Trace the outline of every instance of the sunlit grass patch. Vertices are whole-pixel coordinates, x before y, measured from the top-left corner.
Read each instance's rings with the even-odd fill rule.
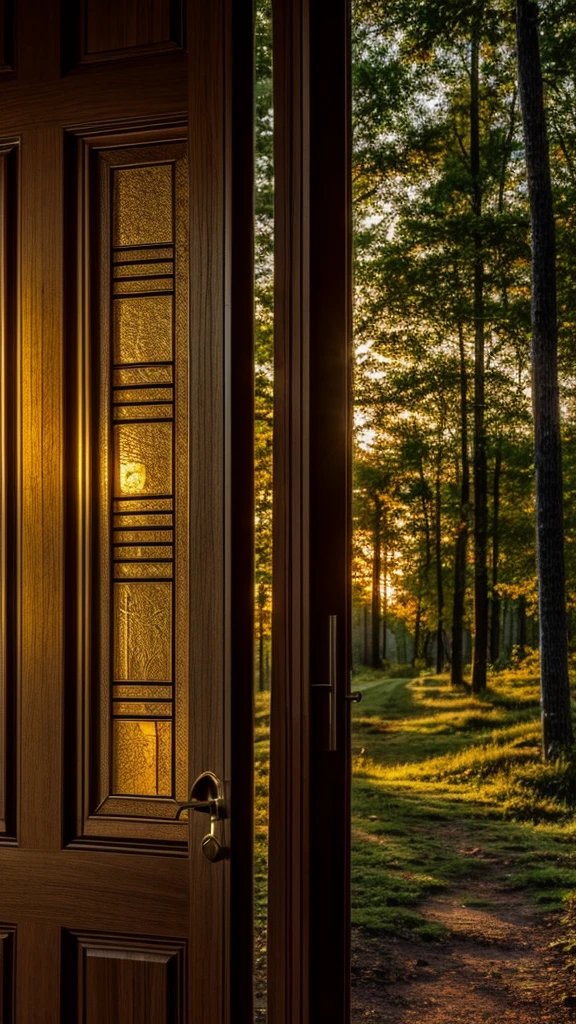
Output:
[[[403,891],[405,898],[399,905],[417,916],[423,900],[435,887],[466,885],[466,879],[499,877],[501,884],[526,892],[543,911],[558,910],[567,891],[576,887],[576,863],[566,851],[567,838],[575,838],[576,762],[571,759],[547,766],[541,760],[538,677],[514,671],[492,675],[488,692],[478,697],[461,689],[452,690],[447,676],[425,676],[401,684],[387,679],[365,690],[363,704],[354,709],[353,736],[353,863],[376,859],[382,873],[396,876],[393,900]],[[369,912],[366,907],[366,882],[359,888],[353,874],[353,921],[374,931],[379,914],[382,931],[393,930],[395,915],[388,888],[380,899],[372,892]],[[400,915],[396,922],[399,930],[418,930],[424,921]],[[402,868],[410,874],[410,884],[403,885]],[[414,887],[420,888],[420,895],[414,904]]]

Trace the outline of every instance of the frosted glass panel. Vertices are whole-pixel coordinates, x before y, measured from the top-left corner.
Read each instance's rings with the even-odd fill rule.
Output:
[[[172,725],[171,721],[121,720],[116,719],[113,723],[113,789],[116,794],[147,796],[172,796]]]
[[[163,362],[172,360],[173,304],[173,297],[168,295],[154,295],[117,297],[114,301],[113,331],[114,337],[114,363],[119,364]]]
[[[115,815],[155,816],[154,804],[131,801],[125,797],[175,797],[182,801],[188,794],[188,541],[188,384],[188,175],[185,143],[147,143],[141,146],[109,149],[102,154],[100,239],[103,292],[100,307],[111,312],[103,317],[99,406],[99,439],[106,449],[101,460],[99,528],[101,594],[101,789],[116,801],[109,809]],[[156,814],[164,823],[171,812],[164,802]],[[108,814],[105,800],[96,813]],[[178,544],[179,564],[173,556]]]
[[[115,495],[120,496],[124,494],[170,495],[172,489],[172,423],[154,422],[152,423],[123,423],[114,427],[115,442],[116,468]]]
[[[113,217],[114,225],[113,238],[115,246],[125,246],[152,245],[173,240],[172,179],[172,164],[124,168],[114,170],[113,207]]]
[[[114,584],[114,680],[120,680],[172,682],[172,585],[168,582],[150,582],[118,583]]]

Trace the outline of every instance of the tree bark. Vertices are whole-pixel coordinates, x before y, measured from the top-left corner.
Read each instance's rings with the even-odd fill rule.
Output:
[[[375,668],[381,668],[380,643],[380,597],[381,575],[381,501],[379,496],[375,494],[374,499],[373,543],[372,586],[372,622],[371,665]]]
[[[414,667],[419,657],[420,636],[421,628],[422,599],[421,588],[419,588],[417,603],[415,622],[414,641],[414,646],[412,664]]]
[[[459,343],[460,375],[461,460],[461,476],[459,522],[455,553],[452,636],[451,684],[455,687],[463,685],[463,627],[465,608],[467,555],[470,511],[470,468],[468,450],[468,376],[466,362],[463,325],[458,325]]]
[[[260,692],[264,691],[266,687],[264,656],[264,609],[266,601],[266,592],[264,583],[261,582],[258,591],[258,607],[259,611],[258,616],[258,688]]]
[[[499,526],[500,492],[502,465],[502,447],[499,439],[496,452],[493,483],[493,515],[492,538],[492,577],[491,600],[490,649],[490,660],[493,666],[500,658],[500,615],[501,601],[497,590],[499,561]]]
[[[541,688],[544,758],[554,759],[571,746],[574,738],[571,715],[568,661],[564,545],[562,462],[557,359],[558,337],[556,294],[556,251],[553,201],[538,30],[538,6],[534,0],[517,0],[517,38],[520,96],[522,109],[532,233],[532,362],[535,445],[537,545],[538,559]]]
[[[435,487],[435,535],[437,610],[436,649],[436,672],[441,673],[444,666],[444,628],[443,624],[444,604],[444,596],[442,566],[441,527],[442,523],[441,516],[441,474],[442,458],[440,453],[437,460]]]
[[[475,348],[474,363],[474,603],[475,635],[472,682],[472,690],[476,693],[486,690],[487,678],[488,630],[488,580],[487,557],[488,516],[487,501],[487,468],[485,422],[485,340],[484,317],[484,274],[483,243],[480,219],[482,214],[482,190],[480,156],[480,120],[479,63],[481,28],[480,15],[474,21],[471,49],[470,158],[472,185],[472,210],[474,218],[474,292],[473,306]]]

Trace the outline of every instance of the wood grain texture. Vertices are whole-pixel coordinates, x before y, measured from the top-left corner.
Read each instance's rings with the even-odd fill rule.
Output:
[[[170,52],[174,54],[184,48],[184,0],[65,0],[62,38],[65,71],[69,71],[89,65],[122,61]]]
[[[60,1024],[59,1018],[61,964],[61,937],[60,928],[55,924],[24,921],[18,925],[17,934],[16,967],[16,996],[15,1000],[18,1024]]]
[[[200,884],[205,892],[191,935],[191,962],[202,966],[190,976],[191,1005],[203,1005],[206,1024],[222,1024],[251,1019],[252,897],[251,878],[253,748],[252,695],[253,575],[252,552],[253,395],[252,372],[253,333],[252,276],[253,269],[252,34],[252,3],[246,0],[189,0],[190,124],[199,128],[190,132],[191,218],[191,375],[202,384],[191,408],[192,476],[197,486],[192,489],[191,614],[196,643],[192,645],[191,680],[203,679],[202,688],[193,687],[191,697],[191,747],[198,770],[212,769],[225,781],[231,816],[222,835],[231,850],[231,859],[199,870],[192,876],[192,906]],[[202,829],[192,821],[191,843],[198,844]]]
[[[14,68],[15,40],[14,36],[15,26],[15,0],[0,0],[0,79],[14,74]]]
[[[186,944],[182,942],[168,942],[153,938],[64,933],[63,979],[66,988],[64,1006],[64,1021],[68,1024],[186,1024],[185,989]]]
[[[18,656],[18,582],[20,569],[18,551],[20,476],[18,461],[20,342],[17,330],[18,310],[19,255],[18,247],[19,214],[18,143],[0,146],[0,838],[15,837],[17,728],[16,719]]]
[[[40,91],[31,71],[29,78],[23,79],[21,74],[15,79],[1,82],[2,102],[0,109],[0,130],[3,134],[20,132],[28,126],[47,121],[58,121],[63,127],[88,129],[92,125],[109,125],[116,121],[125,122],[131,118],[141,122],[144,117],[186,115],[187,63],[184,55],[176,54],[171,57],[156,57],[150,64],[107,67],[95,67],[88,75],[53,78],[44,82]],[[98,106],[94,106],[94,97],[98,94]]]
[[[274,666],[271,718],[268,958],[268,1011],[271,1024],[309,1023],[309,816],[310,812],[309,769],[310,720],[309,629],[309,330],[309,105],[309,32],[307,0],[278,0],[273,4],[275,135],[275,384],[274,471],[274,554],[272,659]]]
[[[20,840],[24,848],[59,849],[61,842],[64,585],[63,432],[63,319],[62,296],[63,264],[63,158],[61,134],[57,127],[51,126],[28,132],[23,138],[22,179],[22,482],[22,573],[21,740],[20,763],[28,765],[20,780]]]
[[[350,140],[351,134],[349,62],[349,5],[347,0],[335,0],[323,11],[311,3],[310,164],[310,387],[310,587],[311,683],[327,681],[329,616],[337,615],[336,718],[336,751],[326,751],[321,742],[323,703],[313,695],[310,783],[312,803],[316,792],[325,794],[319,814],[314,807],[310,828],[310,1019],[345,1024],[349,1021],[350,935],[350,727],[348,694],[351,663],[350,631],[351,613],[351,535],[352,287],[352,229]],[[331,856],[321,855],[328,842]]]
[[[224,62],[225,0],[188,0],[188,28],[190,41],[189,122],[197,128],[190,133],[190,334],[191,378],[202,383],[191,404],[191,477],[196,482],[191,494],[190,520],[193,525],[190,554],[192,564],[190,614],[196,640],[191,649],[191,680],[202,680],[202,686],[192,686],[190,709],[191,765],[192,778],[207,769],[227,781],[228,762],[224,735],[226,680],[225,637],[225,537],[224,416],[225,326],[224,311],[225,251],[225,181],[223,119],[225,96]],[[190,1005],[205,1007],[206,1024],[223,1024],[227,992],[225,964],[229,939],[228,904],[229,860],[214,864],[199,864],[191,875],[191,900],[199,909],[191,939]],[[202,824],[195,815],[190,823],[190,843],[197,848],[202,836]]]
[[[188,928],[188,866],[187,859],[125,853],[103,853],[85,850],[68,850],[50,854],[45,852],[3,849],[0,858],[3,880],[1,902],[3,916],[9,920],[34,922],[44,924],[56,920],[63,926],[76,931],[81,928],[109,931],[128,931],[185,936]]]
[[[349,671],[350,545],[351,271],[348,42],[348,3],[339,0],[328,6],[304,0],[274,0],[276,208],[274,602],[269,879],[269,1024],[317,1021],[345,1024],[348,1019],[349,937],[349,715],[346,699]],[[325,750],[328,705],[324,690],[314,692],[314,685],[329,682],[329,616],[337,616],[339,626],[336,681],[336,751]]]

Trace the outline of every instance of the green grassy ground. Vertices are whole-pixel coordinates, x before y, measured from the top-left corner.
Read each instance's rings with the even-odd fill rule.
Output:
[[[576,888],[576,818],[576,765],[570,761],[553,767],[543,765],[540,758],[538,680],[514,671],[492,676],[488,693],[481,698],[450,688],[448,677],[423,677],[415,680],[379,679],[372,672],[355,677],[354,686],[363,690],[363,702],[353,710],[353,923],[371,932],[414,932],[432,937],[442,929],[426,921],[418,909],[424,895],[447,887],[458,888],[466,905],[468,885],[497,871],[506,887],[522,890],[544,911],[561,909],[566,893]]]
[[[427,921],[420,910],[423,898],[430,893],[457,886],[463,903],[478,905],[474,882],[497,872],[505,887],[525,892],[542,911],[559,910],[567,893],[576,889],[576,762],[569,761],[554,767],[544,766],[540,760],[538,678],[515,671],[492,676],[488,693],[480,700],[463,691],[452,691],[447,677],[389,678],[369,670],[354,677],[354,688],[363,690],[363,702],[353,707],[352,923],[371,933],[417,934],[431,938],[442,934],[441,926]],[[258,926],[264,925],[266,901],[266,848],[269,733],[269,694],[261,694],[256,699],[256,914]]]

